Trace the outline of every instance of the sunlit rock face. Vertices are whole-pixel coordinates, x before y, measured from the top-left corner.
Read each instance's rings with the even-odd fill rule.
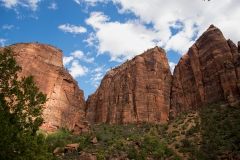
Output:
[[[166,123],[169,117],[170,101],[170,93],[172,81],[172,77],[165,51],[157,47],[156,47],[139,55],[119,66],[107,72],[96,92],[89,96],[86,103],[86,118],[92,123],[98,123],[105,122],[111,124],[135,123],[139,122]]]
[[[224,99],[229,101],[235,105],[235,98],[239,98],[240,84],[240,42],[236,45],[230,40],[226,40],[219,29],[211,25],[197,40],[189,49],[176,66],[172,77],[165,51],[158,47],[152,48],[117,67],[108,71],[104,77],[99,87],[85,102],[83,92],[70,74],[64,69],[62,59],[62,51],[52,46],[36,43],[19,43],[10,46],[18,63],[22,68],[22,72],[18,74],[20,77],[32,75],[35,77],[35,81],[41,92],[47,94],[48,99],[43,114],[44,122],[42,129],[53,131],[64,126],[72,130],[77,134],[82,133],[89,133],[90,127],[89,123],[93,124],[102,123],[116,124],[133,123],[149,122],[157,124],[166,123],[171,117],[175,117],[192,109],[200,107],[204,103]],[[4,51],[2,47],[0,51]]]
[[[183,56],[175,68],[173,76],[173,84],[171,94],[171,108],[170,115],[174,117],[193,108],[197,108],[203,103],[223,99],[227,99],[228,95],[229,96],[239,97],[240,81],[240,59],[238,49],[236,45],[230,40],[226,40],[223,35],[219,29],[212,25],[197,39],[197,40],[189,49],[188,53]]]
[[[79,88],[77,83],[69,73],[64,69],[62,59],[62,51],[52,46],[43,44],[35,43],[19,43],[10,46],[8,46],[12,48],[13,52],[18,64],[22,67],[22,71],[19,75],[19,77],[28,76],[33,75],[37,87],[39,87],[40,91],[46,94],[48,99],[43,113],[44,123],[42,128],[49,131],[53,131],[61,127],[67,127],[68,129],[72,129],[76,128],[79,124],[83,123],[85,103],[83,91]]]

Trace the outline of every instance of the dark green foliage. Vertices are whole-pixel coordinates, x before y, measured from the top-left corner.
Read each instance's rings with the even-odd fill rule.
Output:
[[[201,148],[202,151],[206,154],[208,158],[213,159],[218,159],[218,156],[224,155],[229,157],[233,157],[233,158],[240,155],[240,120],[240,110],[239,106],[235,107],[230,107],[223,109],[219,108],[219,103],[215,103],[207,106],[204,106],[201,110],[200,114],[201,120],[202,125],[201,126],[203,138],[203,144]]]
[[[0,159],[15,159],[19,160],[24,159],[24,160],[33,159],[45,159],[52,156],[47,151],[44,141],[44,136],[41,134],[36,134],[39,127],[43,122],[42,113],[43,105],[46,101],[46,95],[40,92],[35,85],[34,80],[32,76],[28,77],[24,77],[20,80],[18,80],[17,72],[21,72],[21,67],[16,64],[16,61],[13,57],[10,49],[5,48],[4,53],[0,53],[0,132]]]
[[[240,129],[240,107],[221,109],[218,106],[222,103],[215,103],[211,104],[208,104],[199,109],[199,114],[192,111],[192,113],[181,116],[164,125],[155,125],[144,122],[140,127],[133,124],[115,125],[100,124],[98,125],[92,126],[90,135],[67,135],[60,140],[69,143],[80,143],[78,151],[83,151],[87,153],[97,153],[97,159],[110,159],[116,157],[121,157],[140,160],[153,159],[170,159],[179,160],[183,159],[196,160],[220,159],[222,156],[235,159],[240,156],[240,135],[239,137]],[[62,159],[78,158],[82,158],[75,153],[67,155]],[[91,144],[91,138],[97,137],[98,141],[99,141],[97,145]],[[179,156],[177,153],[182,153],[184,157]],[[191,128],[187,127],[191,124]]]

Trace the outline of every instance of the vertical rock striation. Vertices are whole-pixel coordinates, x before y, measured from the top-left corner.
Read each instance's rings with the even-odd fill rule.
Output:
[[[64,69],[62,61],[62,51],[48,45],[36,43],[19,43],[10,46],[13,51],[18,64],[22,67],[22,71],[19,75],[20,77],[33,75],[37,87],[39,87],[40,91],[46,94],[48,99],[43,113],[44,123],[42,128],[49,131],[53,131],[61,127],[66,127],[69,129],[73,129],[80,125],[83,121],[85,114],[84,110],[85,106],[85,102],[83,92],[84,91],[80,90],[77,83],[68,72]]]
[[[10,46],[18,63],[23,69],[19,77],[33,75],[36,83],[41,92],[45,93],[49,99],[45,106],[43,116],[45,121],[42,128],[51,131],[61,127],[66,127],[75,131],[75,133],[89,133],[89,127],[88,121],[93,124],[96,123],[102,123],[116,124],[146,122],[157,123],[164,123],[168,121],[169,117],[175,117],[194,108],[200,107],[202,103],[225,99],[231,101],[231,104],[235,105],[235,98],[240,96],[240,42],[236,45],[230,40],[226,40],[219,29],[211,25],[198,39],[189,49],[188,53],[181,57],[180,61],[175,68],[173,76],[171,74],[167,58],[164,50],[157,47],[153,48],[115,68],[107,72],[96,92],[89,96],[85,105],[83,90],[79,89],[77,83],[67,71],[63,68],[61,51],[51,46],[36,43],[16,44]]]
[[[175,68],[173,76],[173,82],[171,98],[171,111],[170,115],[174,117],[180,114],[180,113],[188,111],[190,109],[199,107],[202,103],[207,102],[223,99],[227,99],[228,96],[239,96],[240,82],[240,70],[239,65],[240,59],[237,46],[230,40],[226,40],[223,35],[219,29],[212,25],[198,38],[198,40],[192,46],[189,50],[188,53],[183,56]]]
[[[169,67],[168,61],[164,50],[157,47],[149,50],[138,56],[118,67],[107,72],[96,92],[89,96],[86,103],[86,118],[92,123],[98,123],[105,122],[111,124],[120,124],[130,122],[130,123],[143,122],[143,121],[155,123],[164,123],[168,120],[170,105],[170,93],[172,81],[172,76]]]

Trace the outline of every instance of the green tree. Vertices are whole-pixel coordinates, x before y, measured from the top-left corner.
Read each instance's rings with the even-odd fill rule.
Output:
[[[47,99],[45,94],[41,93],[35,85],[34,81],[33,76],[25,77],[18,79],[17,73],[21,71],[21,67],[17,65],[15,58],[12,55],[11,48],[5,48],[3,53],[0,53],[0,159],[26,160],[39,159],[46,159],[52,156],[47,151],[47,146],[45,146],[45,140],[43,134],[36,134],[39,127],[43,122],[42,114],[43,106]]]

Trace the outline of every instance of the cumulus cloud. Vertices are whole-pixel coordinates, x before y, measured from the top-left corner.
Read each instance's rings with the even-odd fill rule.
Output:
[[[74,78],[86,75],[89,71],[89,69],[87,67],[80,65],[80,60],[85,62],[90,63],[94,62],[94,58],[93,57],[89,58],[89,57],[84,55],[84,54],[81,50],[77,50],[75,51],[70,53],[70,56],[66,57],[64,55],[63,60],[63,64],[67,69],[69,72]]]
[[[77,59],[82,60],[88,63],[92,63],[94,60],[94,58],[93,57],[89,58],[86,56],[84,54],[81,50],[77,50],[69,54],[72,56]]]
[[[98,50],[98,54],[102,54],[106,53],[110,54],[112,61],[116,61],[121,62],[127,59],[131,59],[135,55],[139,54],[143,52],[147,49],[155,46],[155,45],[159,40],[157,36],[155,35],[156,31],[149,29],[145,26],[141,22],[137,20],[131,21],[127,21],[126,23],[114,22],[109,22],[110,18],[101,12],[92,12],[90,16],[86,21],[87,24],[92,26],[95,31],[95,34],[90,34],[89,38],[84,41],[89,43],[87,44],[91,46],[93,45],[96,46]]]
[[[17,9],[15,8],[19,6],[29,8],[33,11],[36,11],[38,7],[38,3],[42,1],[43,0],[27,0],[23,1],[17,0],[0,0],[3,2],[3,6],[7,7],[5,8],[13,9]]]
[[[89,70],[87,67],[83,66],[81,66],[77,60],[74,60],[71,65],[69,69],[68,67],[69,72],[73,77],[74,78],[83,76],[87,74]]]
[[[50,6],[48,6],[48,9],[56,10],[58,8],[56,3],[52,2],[54,3],[50,3]]]
[[[66,66],[75,58],[71,56],[69,57],[63,57],[63,65]]]
[[[158,35],[162,36],[161,38],[163,46],[166,46],[166,49],[171,49],[179,52],[182,54],[184,54],[196,38],[200,36],[207,28],[210,24],[214,24],[216,26],[221,29],[225,36],[225,37],[233,39],[236,42],[240,36],[240,33],[234,34],[236,32],[236,28],[240,28],[240,23],[237,22],[236,19],[240,19],[240,0],[227,0],[220,3],[217,1],[205,1],[197,0],[199,1],[185,0],[186,1],[172,0],[171,2],[167,2],[163,0],[152,0],[151,3],[147,0],[143,0],[139,3],[133,0],[113,0],[114,3],[120,5],[119,13],[127,13],[132,12],[137,16],[143,21],[150,24],[152,22],[154,29],[158,31]],[[174,28],[175,24],[180,22],[182,24],[180,29],[173,31],[178,33],[173,34],[172,29]]]
[[[218,27],[223,33],[226,39],[232,39],[235,43],[239,40],[240,32],[236,32],[236,28],[240,28],[240,23],[236,20],[240,18],[240,0],[227,0],[220,3],[217,1],[206,1],[198,0],[199,1],[186,0],[182,1],[174,0],[167,2],[164,0],[142,0],[140,4],[137,0],[113,0],[113,3],[117,6],[119,14],[129,14],[130,16],[125,22],[111,21],[111,17],[101,12],[92,12],[90,16],[86,21],[86,24],[90,25],[94,30],[84,42],[87,42],[88,46],[94,46],[98,49],[98,54],[109,54],[112,61],[116,61],[121,62],[143,52],[143,51],[156,45],[162,47],[167,51],[172,50],[182,55],[186,53],[188,49],[203,32],[212,24]],[[99,0],[92,0],[92,2],[102,2]],[[89,2],[90,1],[86,0],[83,2]]]
[[[0,43],[2,48],[3,47],[5,46],[5,41],[6,43],[7,39],[0,38]]]
[[[64,24],[57,27],[64,32],[69,32],[74,34],[78,34],[87,32],[87,29],[81,26],[77,26],[68,24]]]

